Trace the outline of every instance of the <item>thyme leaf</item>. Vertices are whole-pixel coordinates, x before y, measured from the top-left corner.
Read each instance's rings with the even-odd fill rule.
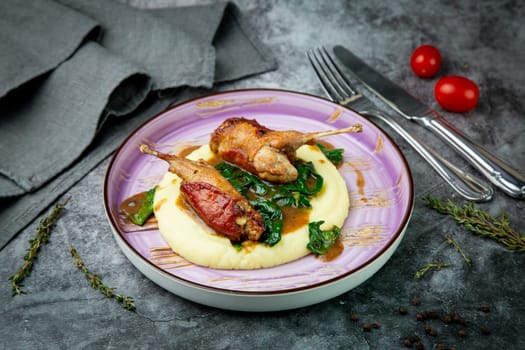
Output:
[[[472,267],[472,261],[466,254],[456,241],[452,239],[453,238],[449,235],[448,234],[445,238],[446,242],[454,247],[458,253],[462,256],[466,264],[469,268]]]
[[[445,201],[427,195],[424,199],[426,205],[434,209],[440,213],[449,215],[456,221],[475,234],[494,240],[503,245],[510,250],[525,251],[525,236],[510,227],[510,223],[508,215],[504,213],[498,217],[494,217],[486,212],[478,208],[472,203],[467,203],[461,207],[455,204],[449,199]]]
[[[9,277],[12,286],[13,296],[17,295],[26,294],[22,289],[22,282],[25,278],[30,276],[34,262],[37,258],[38,253],[42,245],[49,242],[51,231],[68,201],[68,199],[63,202],[56,204],[52,209],[49,215],[41,219],[40,223],[35,232],[34,238],[30,240],[30,246],[27,250],[27,252],[23,258],[24,262],[17,272],[17,273]]]
[[[102,281],[97,274],[91,273],[79,256],[75,248],[71,244],[70,249],[70,253],[74,258],[76,266],[79,268],[89,281],[92,288],[99,290],[99,292],[109,298],[114,298],[121,303],[124,308],[130,311],[135,311],[136,307],[134,301],[132,297],[124,296],[115,292],[115,288],[107,287],[109,286],[104,285]]]
[[[433,262],[425,265],[414,274],[414,278],[417,279],[421,279],[428,271],[432,269],[436,271],[438,271],[442,269],[443,268],[449,267],[449,264],[441,262]]]

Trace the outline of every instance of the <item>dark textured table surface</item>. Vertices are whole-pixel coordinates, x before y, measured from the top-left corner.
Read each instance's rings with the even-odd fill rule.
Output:
[[[310,349],[383,349],[404,348],[403,340],[410,335],[417,335],[426,349],[435,349],[440,344],[461,349],[525,349],[525,306],[523,302],[525,287],[525,253],[509,251],[496,242],[473,235],[450,218],[438,214],[424,205],[422,197],[427,193],[461,203],[444,181],[402,140],[385,127],[404,152],[414,176],[416,200],[412,218],[400,246],[383,268],[356,288],[323,303],[294,310],[266,313],[245,313],[221,310],[193,303],[164,290],[140,273],[124,256],[113,237],[105,216],[102,198],[103,179],[109,160],[104,161],[64,195],[71,198],[52,235],[51,242],[43,248],[31,276],[24,284],[27,295],[12,297],[8,279],[18,268],[38,220],[21,232],[0,254],[0,349],[47,348],[201,348],[224,349],[261,348]],[[276,56],[279,70],[215,87],[215,91],[257,87],[295,90],[323,96],[322,91],[305,57],[305,50],[322,45],[344,44],[377,69],[441,112],[433,97],[433,88],[437,78],[426,80],[418,78],[410,71],[408,61],[413,48],[425,42],[440,48],[444,60],[441,75],[463,74],[478,83],[481,92],[479,103],[474,111],[465,114],[441,113],[468,136],[525,171],[525,69],[524,3],[517,1],[418,2],[414,1],[258,1],[238,0],[238,5]],[[73,243],[87,265],[121,293],[135,297],[136,312],[126,311],[116,302],[93,290],[75,265],[67,249]],[[478,206],[493,214],[508,213],[512,224],[518,231],[525,232],[525,203],[496,191],[493,201]],[[446,145],[416,125],[399,121],[465,170],[473,171]],[[418,322],[415,314],[435,310],[440,317],[454,311],[465,321],[465,325],[448,324],[439,319]],[[450,263],[450,268],[430,272],[418,281],[413,273],[432,260]],[[190,5],[193,1],[128,1],[136,6],[160,7],[180,3]],[[472,268],[467,267],[461,255],[443,239],[449,234],[472,260]],[[367,333],[363,328],[364,322],[380,324]],[[438,333],[434,337],[425,333],[425,323]],[[490,335],[484,335],[479,329],[484,326],[490,329]],[[407,308],[408,315],[400,315],[399,307]],[[466,337],[458,336],[459,328],[464,328]],[[419,306],[410,302],[415,296],[420,300]],[[480,311],[482,305],[488,306],[488,312]]]

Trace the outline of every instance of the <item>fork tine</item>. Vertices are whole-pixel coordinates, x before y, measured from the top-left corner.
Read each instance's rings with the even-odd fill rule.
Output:
[[[352,85],[346,78],[328,52],[325,47],[321,47],[323,48],[319,51],[323,60],[333,79],[335,85],[337,85],[344,93],[344,97],[350,97],[358,94],[358,92],[354,89]]]
[[[340,97],[339,101],[343,100],[348,97],[348,93],[341,85],[337,78],[334,74],[333,70],[328,64],[326,59],[323,55],[322,49],[318,48],[314,52],[319,66],[325,75],[328,82],[331,86],[337,93]]]
[[[334,86],[331,80],[328,78],[326,73],[322,67],[321,63],[319,59],[313,50],[307,50],[307,56],[320,82],[323,89],[327,95],[332,101],[337,102],[343,99],[337,91]]]
[[[345,77],[338,66],[324,47],[323,47],[307,51],[307,56],[325,92],[331,100],[337,102],[344,101],[351,99],[359,94],[353,87],[352,85]]]

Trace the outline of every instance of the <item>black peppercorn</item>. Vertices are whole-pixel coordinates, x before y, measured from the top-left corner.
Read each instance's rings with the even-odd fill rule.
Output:
[[[404,307],[399,307],[399,313],[402,315],[406,315],[408,312],[408,310]]]
[[[372,323],[372,328],[378,329],[380,328],[380,324],[376,321]]]
[[[415,349],[418,350],[424,350],[424,346],[421,342],[417,342],[415,345]]]
[[[465,325],[465,320],[457,314],[454,314],[453,316],[453,320],[456,324]]]
[[[424,329],[425,333],[430,334],[430,333],[432,330],[431,326],[427,324],[425,324]]]
[[[467,334],[466,333],[465,329],[461,328],[463,329],[459,329],[458,332],[458,336],[462,338],[466,337]]]
[[[363,331],[368,332],[372,331],[371,330],[370,324],[368,322],[364,322],[366,323],[363,323]]]
[[[410,339],[412,343],[419,342],[420,340],[420,338],[416,335],[412,335],[407,338]]]
[[[359,320],[359,315],[355,314],[357,313],[352,313],[351,318],[352,321],[356,321]]]
[[[416,320],[419,321],[424,321],[425,319],[425,318],[424,314],[420,313],[417,313],[416,316]]]
[[[420,305],[420,301],[416,296],[412,298],[411,303],[412,305],[416,306]]]
[[[488,304],[482,304],[479,309],[481,311],[487,313],[490,311]]]
[[[485,335],[489,335],[491,333],[490,329],[486,326],[481,326],[480,329],[481,333]]]
[[[409,338],[405,338],[403,341],[404,346],[409,348],[412,347],[413,343],[412,342]]]
[[[448,324],[453,322],[453,315],[449,314],[448,314],[443,317],[443,322]]]
[[[431,311],[426,311],[424,314],[427,319],[437,319],[439,317],[437,311],[433,310],[429,310]]]

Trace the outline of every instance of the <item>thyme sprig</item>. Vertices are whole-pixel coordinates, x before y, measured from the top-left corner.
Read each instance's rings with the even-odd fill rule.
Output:
[[[437,261],[434,262],[430,263],[429,263],[425,265],[419,270],[414,274],[414,278],[417,279],[421,279],[428,271],[432,269],[436,271],[438,271],[442,269],[443,268],[449,267],[449,264]]]
[[[110,298],[114,298],[121,303],[124,308],[130,311],[135,311],[136,307],[134,301],[132,297],[124,296],[115,292],[115,288],[112,288],[105,285],[104,284],[97,274],[91,273],[79,256],[76,250],[73,246],[70,246],[70,253],[74,258],[76,266],[79,268],[89,281],[92,288],[96,289],[105,296]]]
[[[448,234],[445,238],[446,242],[454,247],[458,253],[462,256],[466,264],[469,268],[472,267],[472,260],[468,257],[464,251],[454,239],[449,235]]]
[[[476,207],[473,203],[469,202],[461,207],[455,204],[449,199],[445,201],[427,195],[424,199],[426,205],[434,209],[442,214],[448,214],[459,223],[475,234],[480,235],[493,240],[503,245],[510,250],[525,251],[525,236],[524,236],[510,227],[510,223],[508,215],[504,213],[498,217],[494,217],[486,212]]]
[[[49,215],[41,219],[40,223],[35,232],[34,238],[30,240],[30,246],[23,258],[24,262],[17,272],[17,273],[9,277],[12,286],[13,296],[17,295],[26,294],[22,289],[22,282],[26,277],[30,276],[34,262],[37,258],[38,253],[42,245],[49,242],[51,231],[56,222],[60,216],[68,200],[63,201],[65,202],[60,202],[53,207]]]

